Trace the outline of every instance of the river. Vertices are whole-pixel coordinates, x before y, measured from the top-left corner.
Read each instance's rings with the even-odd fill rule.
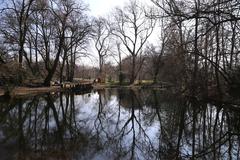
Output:
[[[124,160],[133,159],[147,160],[158,159],[168,160],[177,159],[240,159],[240,109],[235,105],[196,100],[182,97],[165,90],[154,90],[104,89],[106,90],[93,91],[84,94],[71,92],[53,93],[31,96],[26,98],[0,99],[0,159],[6,160],[10,159],[23,160],[33,159],[60,160],[114,160],[120,159]]]

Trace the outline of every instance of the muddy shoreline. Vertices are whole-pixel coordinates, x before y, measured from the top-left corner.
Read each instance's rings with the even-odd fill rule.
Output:
[[[59,86],[54,86],[50,87],[38,87],[34,88],[26,87],[16,87],[10,92],[10,96],[14,96],[12,97],[18,96],[22,96],[35,95],[44,93],[53,92],[58,92],[62,90],[63,89]],[[3,88],[0,88],[0,96],[4,96],[4,92],[5,93]]]
[[[61,86],[53,86],[49,87],[16,87],[10,92],[10,96],[14,97],[17,96],[23,96],[34,95],[51,92],[58,92],[63,91],[66,89],[59,87]],[[124,88],[133,89],[150,88],[160,88],[164,89],[160,86],[154,86],[136,85],[118,85],[100,84],[94,84],[93,87],[93,89],[98,90],[108,88]],[[3,87],[0,87],[0,96],[4,96],[5,91],[4,91]]]
[[[69,89],[62,88],[61,86],[53,86],[49,87],[16,87],[12,90],[8,96],[13,97],[20,97],[33,96],[42,94],[46,93],[57,92],[68,91]],[[162,85],[118,85],[100,84],[92,84],[93,90],[100,90],[113,88],[126,89],[131,89],[135,90],[144,89],[163,90],[170,90],[174,91],[175,90],[171,86],[165,87],[160,86]],[[209,96],[204,98],[202,97],[193,97],[200,100],[202,99],[207,100],[205,99],[221,102],[225,102],[235,104],[239,104],[240,102],[233,99],[228,96],[224,96],[220,98],[218,96],[214,95],[207,95]],[[0,97],[3,97],[5,92],[4,93],[4,89],[0,86]],[[180,94],[188,97],[190,96],[183,93],[182,94],[180,92]]]

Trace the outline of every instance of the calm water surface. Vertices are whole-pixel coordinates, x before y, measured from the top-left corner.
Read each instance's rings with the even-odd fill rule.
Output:
[[[24,160],[35,159],[40,160],[44,159],[49,160],[116,160],[120,159],[124,160],[133,159],[148,160],[161,159],[165,160],[180,159],[227,159],[231,160],[240,159],[240,109],[235,108],[239,106],[235,106],[224,104],[216,104],[181,98],[166,91],[146,90],[126,90],[108,89],[80,95],[73,93],[65,93],[47,94],[26,99],[22,98],[12,100],[0,99],[0,159],[3,160]]]

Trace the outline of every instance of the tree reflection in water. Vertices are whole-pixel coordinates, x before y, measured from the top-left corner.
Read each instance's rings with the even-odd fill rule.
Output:
[[[0,149],[1,159],[240,159],[240,109],[229,104],[216,104],[208,102],[200,102],[194,99],[181,98],[166,91],[148,90],[120,90],[111,89],[107,90],[100,90],[94,93],[79,95],[72,93],[47,94],[42,96],[37,96],[27,99],[21,98],[9,101],[4,103],[0,103]]]

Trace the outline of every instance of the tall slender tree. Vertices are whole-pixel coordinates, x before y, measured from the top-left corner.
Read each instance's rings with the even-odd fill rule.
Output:
[[[131,68],[130,83],[133,84],[137,76],[136,61],[137,56],[142,52],[144,45],[145,44],[152,33],[156,22],[154,19],[148,18],[145,15],[145,11],[143,6],[135,0],[131,0],[123,9],[117,8],[116,9],[114,15],[112,27],[112,33],[119,38],[124,46],[131,57]]]

